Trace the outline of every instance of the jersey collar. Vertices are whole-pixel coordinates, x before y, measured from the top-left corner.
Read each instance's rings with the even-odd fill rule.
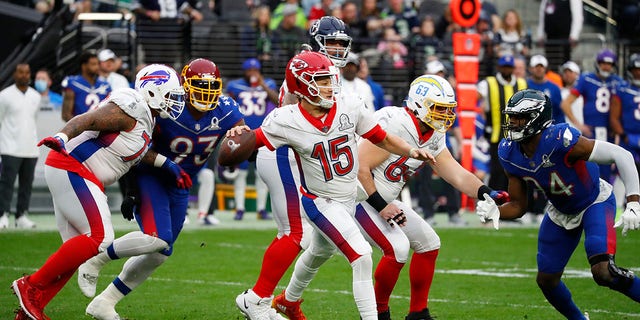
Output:
[[[303,108],[299,102],[298,107],[304,118],[318,130],[324,133],[328,132],[328,131],[332,124],[335,117],[337,106],[335,101],[333,107],[329,109],[329,110],[324,121],[314,117],[307,111]]]

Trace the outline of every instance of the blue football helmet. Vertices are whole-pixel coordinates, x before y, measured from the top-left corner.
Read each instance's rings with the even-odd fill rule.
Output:
[[[320,19],[316,20],[310,28],[309,31],[310,38],[309,43],[311,46],[312,50],[323,54],[330,58],[336,67],[343,68],[346,64],[346,58],[348,53],[349,53],[352,41],[352,37],[347,34],[346,25],[342,20],[332,16],[325,16]]]

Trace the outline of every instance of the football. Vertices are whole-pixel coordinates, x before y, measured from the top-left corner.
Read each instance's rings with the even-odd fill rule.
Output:
[[[254,131],[242,131],[241,135],[236,135],[232,137],[225,137],[221,144],[218,159],[218,163],[222,166],[234,166],[246,160],[251,156],[255,149],[256,143],[256,135]]]

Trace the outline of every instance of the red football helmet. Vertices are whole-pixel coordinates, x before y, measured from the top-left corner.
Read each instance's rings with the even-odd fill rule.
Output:
[[[335,101],[335,95],[339,93],[340,89],[339,80],[339,71],[333,64],[331,60],[324,55],[316,52],[304,51],[295,56],[289,61],[286,71],[285,78],[288,90],[297,96],[306,100],[313,105],[322,107],[328,109],[332,107]],[[321,77],[328,77],[332,80],[330,87],[333,93],[332,98],[325,98],[320,93],[320,88],[327,88],[327,86],[320,86],[316,81]]]
[[[222,82],[219,70],[215,63],[206,59],[199,58],[192,61],[183,67],[181,74],[181,80],[187,99],[193,107],[202,112],[215,109],[218,105],[219,96],[222,92]]]

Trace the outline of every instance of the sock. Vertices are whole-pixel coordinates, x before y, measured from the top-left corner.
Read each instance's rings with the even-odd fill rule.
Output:
[[[289,236],[285,236],[279,239],[275,238],[265,252],[259,277],[252,290],[260,297],[268,297],[272,295],[278,283],[286,271],[296,258],[301,249]]]
[[[285,297],[287,301],[294,302],[300,300],[304,289],[305,289],[312,280],[318,271],[319,267],[331,257],[317,256],[313,255],[310,250],[305,250],[296,262],[292,276],[288,285],[285,291]]]
[[[543,294],[549,302],[554,308],[568,319],[584,319],[584,315],[572,300],[571,293],[562,281],[560,281],[558,286],[549,290],[542,289]]]
[[[268,193],[268,188],[264,181],[258,175],[255,176],[256,199],[256,203],[257,211],[264,210],[266,210],[266,206]]]
[[[351,263],[352,269],[352,280],[353,294],[361,319],[366,320],[378,320],[378,314],[376,310],[376,298],[371,274],[373,262],[372,263],[371,253],[360,257]]]
[[[61,275],[59,279],[50,284],[44,292],[41,302],[43,309],[57,294],[65,285],[75,272],[76,271],[70,271],[65,274]]]
[[[119,301],[123,299],[126,294],[121,292],[119,288],[118,289],[118,285],[122,284],[117,277],[113,282],[109,284],[107,288],[101,293],[100,293],[99,297],[107,301],[108,302],[112,303],[112,306],[115,306]],[[127,293],[131,292],[127,289]]]
[[[199,187],[198,190],[198,201],[197,206],[199,215],[205,216],[211,204],[213,197],[215,186],[214,180],[215,180],[214,174],[212,169],[207,168],[203,168],[198,174]]]
[[[70,239],[62,244],[60,248],[52,255],[48,259],[42,267],[29,277],[29,281],[33,284],[43,289],[48,289],[49,284],[50,285],[70,272],[72,273],[83,263],[98,253],[98,243],[89,237],[84,235],[80,235]]]
[[[121,272],[113,283],[117,285],[117,280],[121,280],[124,287],[115,285],[121,290],[121,292],[126,295],[130,291],[135,289],[147,279],[168,257],[158,252],[137,256],[128,259],[125,263]]]
[[[409,270],[411,290],[410,307],[409,312],[418,312],[426,308],[428,304],[428,297],[431,285],[434,277],[436,261],[439,250],[434,250],[422,253],[418,253],[414,252],[410,264],[410,270]]]
[[[632,299],[637,302],[640,302],[640,278],[637,277],[639,276],[635,276],[631,286],[628,290],[622,291],[621,292]]]
[[[245,200],[247,179],[248,171],[243,169],[236,168],[235,170],[238,170],[238,175],[234,181],[234,197],[236,208],[236,210],[240,210],[245,211]]]
[[[390,309],[388,305],[390,296],[397,282],[400,272],[404,265],[404,263],[397,262],[393,256],[383,256],[378,264],[374,274],[375,282],[375,293],[378,313],[384,312]]]

